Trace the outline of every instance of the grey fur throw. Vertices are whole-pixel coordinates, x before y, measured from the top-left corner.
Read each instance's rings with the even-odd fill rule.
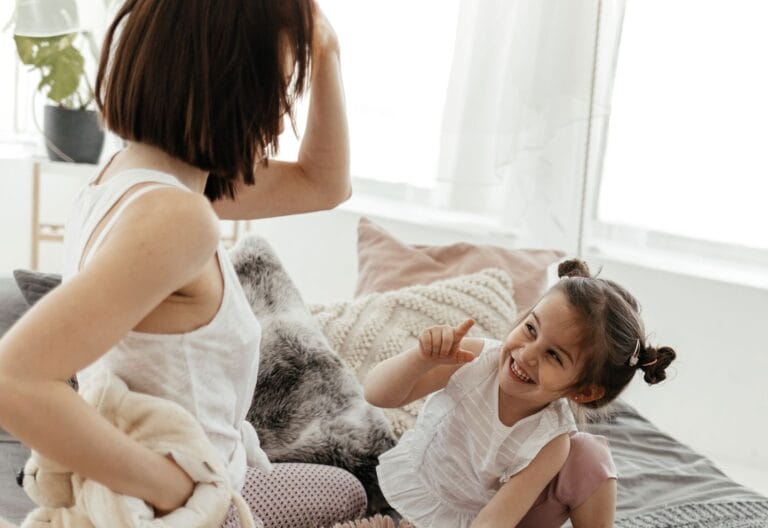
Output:
[[[260,237],[250,236],[242,239],[229,253],[248,300],[262,327],[260,368],[256,390],[247,419],[255,426],[262,446],[272,462],[303,462],[333,465],[349,470],[363,483],[368,497],[369,513],[381,511],[388,507],[379,489],[375,469],[380,454],[394,446],[396,439],[382,411],[370,405],[364,400],[361,387],[354,374],[333,351],[269,244]]]

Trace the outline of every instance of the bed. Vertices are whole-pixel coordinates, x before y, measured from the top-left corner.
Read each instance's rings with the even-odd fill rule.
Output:
[[[619,401],[609,416],[584,426],[587,431],[606,436],[609,440],[619,475],[619,492],[616,525],[624,528],[658,527],[747,528],[768,527],[768,499],[730,479],[705,457],[660,431],[628,404]],[[358,293],[363,301],[343,300],[332,305],[310,306],[307,312],[322,328],[334,353],[348,347],[354,330],[345,330],[343,339],[339,337],[339,325],[350,323],[343,315],[354,313],[359,331],[369,334],[360,324],[361,314],[371,310],[370,321],[378,317],[374,309],[392,305],[403,296],[401,285],[368,282]],[[27,449],[0,429],[0,517],[19,524],[33,505],[16,483],[16,475],[28,456]],[[29,290],[23,296],[13,276],[0,276],[0,336],[28,307]],[[486,300],[498,293],[496,274],[460,267],[453,270],[455,290]],[[525,285],[514,290],[514,301],[522,305],[529,300],[521,297],[540,289],[545,277],[511,277],[516,284]],[[346,365],[357,377],[363,376],[372,361],[363,354],[350,352],[344,358]],[[407,410],[386,416],[398,434],[418,409]],[[536,253],[526,257],[531,268],[541,268],[542,263],[560,257],[557,253]],[[495,309],[484,319],[486,330],[505,331],[494,327],[494,316],[502,320],[510,315]],[[418,290],[431,299],[455,297],[442,293],[436,296],[427,286]],[[410,302],[408,310],[427,318],[430,314]],[[400,280],[407,274],[400,257],[395,276]],[[465,263],[468,256],[454,248],[453,253]],[[524,263],[510,264],[516,273]],[[463,310],[478,310],[477,306],[470,303]],[[381,342],[392,342],[392,335],[387,335]],[[475,268],[482,268],[488,262],[477,262]],[[459,309],[454,315],[461,318],[464,314]],[[361,257],[361,272],[367,260]],[[464,279],[468,275],[475,277],[469,283]],[[381,247],[380,239],[372,246]],[[454,309],[461,304],[451,301]],[[438,270],[445,276],[447,269]],[[445,313],[444,307],[436,312]]]

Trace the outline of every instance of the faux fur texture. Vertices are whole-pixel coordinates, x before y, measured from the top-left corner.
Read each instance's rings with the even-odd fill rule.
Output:
[[[262,327],[260,370],[252,405],[247,418],[257,430],[262,446],[272,462],[306,462],[333,465],[350,471],[362,482],[368,496],[368,511],[373,513],[385,510],[388,506],[378,486],[375,469],[380,454],[394,446],[397,441],[382,411],[370,405],[364,400],[361,387],[354,374],[331,349],[320,328],[306,307],[296,288],[268,243],[260,237],[250,236],[242,239],[229,253],[249,302]]]

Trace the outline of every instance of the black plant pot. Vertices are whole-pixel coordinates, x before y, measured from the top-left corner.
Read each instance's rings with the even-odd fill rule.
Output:
[[[56,106],[46,105],[44,111],[44,131],[46,138],[46,147],[49,158],[54,161],[71,161],[81,163],[98,163],[102,151],[104,140],[104,133],[100,126],[97,112],[92,110],[72,110]]]

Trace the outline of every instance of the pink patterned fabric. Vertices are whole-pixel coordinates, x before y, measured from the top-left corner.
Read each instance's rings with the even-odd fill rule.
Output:
[[[252,468],[247,469],[245,485],[242,490],[242,496],[251,508],[258,528],[320,528],[359,518],[365,515],[367,504],[365,491],[361,484],[351,473],[337,467],[315,464],[277,463],[271,473],[267,474]],[[222,528],[239,528],[240,524],[236,510],[231,508]]]

